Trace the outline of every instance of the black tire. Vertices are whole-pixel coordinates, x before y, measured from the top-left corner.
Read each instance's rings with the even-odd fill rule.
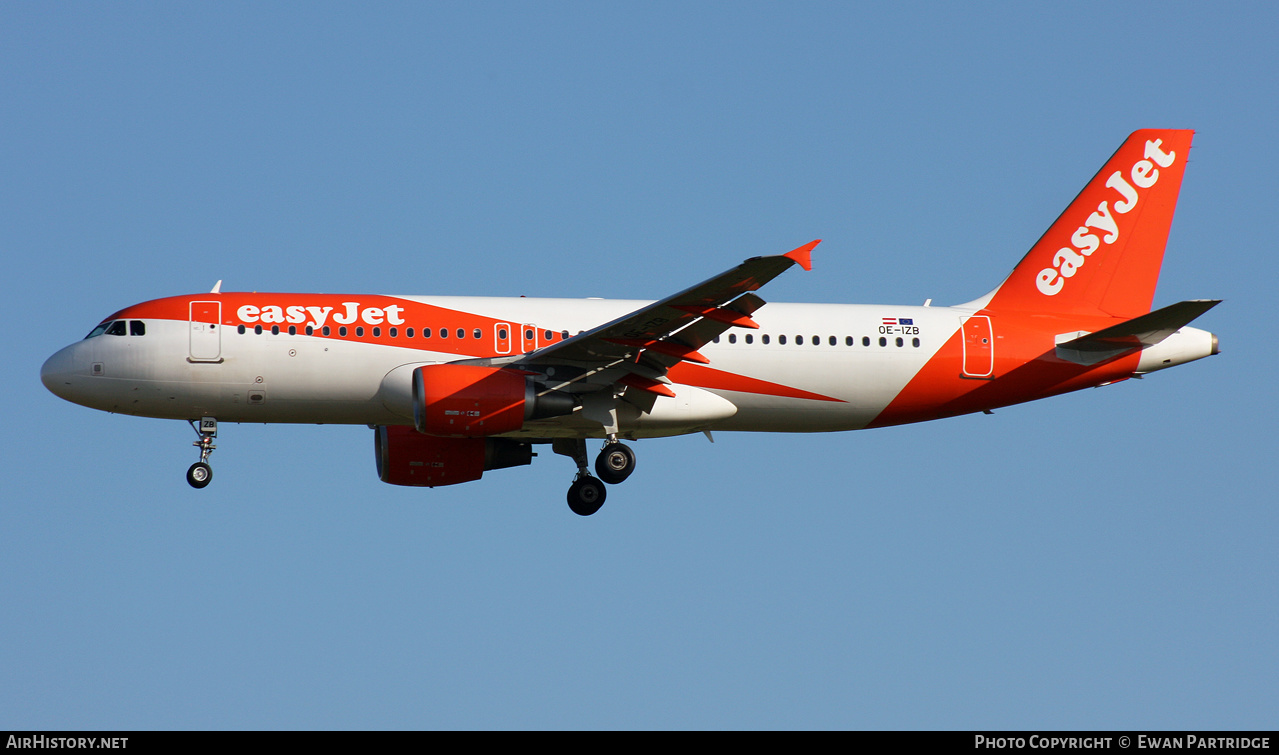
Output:
[[[204,462],[197,462],[188,469],[187,476],[188,483],[194,488],[201,489],[207,486],[211,481],[213,473],[210,466]]]
[[[627,446],[621,443],[610,443],[605,446],[597,457],[595,463],[595,467],[598,477],[605,482],[611,484],[617,484],[628,478],[635,469],[636,459],[634,452]]]
[[[568,492],[567,498],[570,509],[580,516],[589,516],[597,512],[603,504],[606,498],[606,488],[598,479],[591,477],[582,477],[573,483]]]

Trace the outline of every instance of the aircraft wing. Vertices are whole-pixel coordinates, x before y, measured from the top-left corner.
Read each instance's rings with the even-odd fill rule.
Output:
[[[753,292],[795,264],[811,270],[811,251],[821,240],[816,240],[782,255],[754,257],[717,276],[598,327],[522,356],[509,366],[543,373],[546,367],[568,367],[566,378],[551,386],[551,390],[597,390],[605,385],[621,384],[653,396],[674,395],[661,381],[669,368],[681,361],[708,363],[697,350],[731,327],[759,328],[749,316],[766,303]]]

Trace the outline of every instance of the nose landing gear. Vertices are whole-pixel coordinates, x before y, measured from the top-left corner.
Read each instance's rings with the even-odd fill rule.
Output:
[[[200,489],[205,487],[211,482],[212,476],[212,471],[210,465],[202,461],[191,465],[187,472],[187,481],[193,488]]]
[[[190,424],[200,438],[192,444],[200,449],[200,460],[192,465],[187,472],[187,481],[193,488],[201,489],[207,486],[211,481],[213,472],[207,458],[216,447],[212,442],[217,434],[217,422],[215,418],[209,417],[204,417],[199,420],[190,420]]]

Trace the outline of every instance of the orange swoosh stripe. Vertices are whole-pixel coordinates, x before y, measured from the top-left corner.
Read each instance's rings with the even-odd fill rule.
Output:
[[[843,400],[771,382],[748,377],[690,363],[680,363],[669,369],[668,376],[674,382],[697,387],[793,398],[845,403]]]

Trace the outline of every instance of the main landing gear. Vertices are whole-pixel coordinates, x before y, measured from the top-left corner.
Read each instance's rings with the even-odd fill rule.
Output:
[[[602,449],[595,462],[595,469],[598,476],[605,482],[611,484],[618,484],[628,478],[635,468],[636,458],[634,452],[627,446],[614,440],[606,444]]]
[[[568,505],[573,512],[581,516],[590,516],[601,508],[606,498],[606,489],[603,483],[616,484],[626,480],[634,470],[636,461],[635,453],[627,446],[617,441],[615,436],[611,436],[595,460],[595,468],[598,478],[591,475],[587,465],[586,443],[584,439],[561,439],[553,441],[552,448],[555,453],[571,457],[578,465],[578,473],[567,494]]]
[[[598,511],[606,499],[606,489],[603,483],[588,474],[584,476],[580,474],[571,485],[567,495],[568,505],[572,511],[580,516],[589,516]]]
[[[212,442],[217,434],[217,422],[215,418],[209,417],[204,417],[199,420],[190,420],[191,426],[200,438],[192,444],[200,449],[200,460],[192,465],[187,472],[187,481],[193,488],[201,489],[207,486],[211,481],[213,472],[207,458],[216,447]]]

